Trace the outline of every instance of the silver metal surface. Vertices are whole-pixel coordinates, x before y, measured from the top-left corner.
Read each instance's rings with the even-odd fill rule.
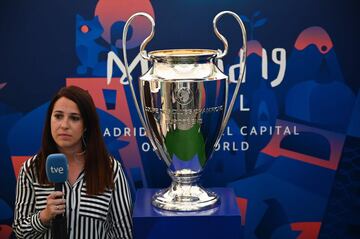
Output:
[[[225,37],[218,31],[217,24],[218,21],[222,16],[227,14],[232,16],[236,19],[240,26],[242,32],[243,48],[245,54],[246,52],[247,46],[246,48],[247,39],[245,26],[242,21],[240,17],[235,13],[231,11],[222,11],[215,16],[213,20],[213,25],[214,31],[216,35],[223,43],[224,47],[224,51],[219,50],[218,49],[219,53],[217,56],[217,58],[221,58],[225,56],[227,54],[228,50],[228,43]],[[245,62],[243,63],[245,64],[246,57],[243,57],[245,58],[240,60]]]
[[[227,108],[228,90],[228,77],[221,72],[216,65],[216,60],[224,55],[221,51],[202,49],[176,49],[152,51],[147,54],[144,49],[147,43],[152,37],[155,30],[144,42],[141,46],[142,56],[152,62],[152,66],[147,73],[140,77],[139,87],[142,112],[140,108],[129,72],[126,56],[126,38],[128,27],[133,19],[138,16],[147,17],[151,22],[154,30],[154,20],[147,13],[137,13],[128,20],[124,27],[123,40],[124,63],[138,114],[150,140],[158,155],[167,165],[169,174],[172,179],[171,186],[156,193],[153,198],[152,204],[159,209],[178,211],[194,211],[214,208],[219,202],[218,196],[214,193],[204,189],[198,183],[200,177],[207,162],[211,157],[225,127],[234,104],[238,89],[243,77],[244,67],[242,70],[241,77],[238,81],[234,94],[230,103]],[[225,47],[224,53],[227,53],[227,41],[218,31],[216,27],[217,19],[224,14],[236,15],[238,21],[240,21],[244,37],[244,58],[246,57],[246,35],[241,20],[236,14],[227,11],[218,14],[214,20],[214,28],[217,35],[224,43]],[[240,62],[245,66],[245,58]]]
[[[223,53],[218,55],[217,58],[222,58],[227,52],[228,46],[227,41],[219,32],[216,26],[217,22],[219,18],[226,14],[228,14],[234,17],[237,21],[241,29],[242,35],[243,46],[242,47],[243,52],[242,56],[240,60],[240,74],[232,97],[229,106],[225,115],[224,122],[221,127],[219,136],[215,144],[215,145],[219,143],[221,136],[223,133],[227,123],[230,117],[236,98],[237,97],[240,85],[244,78],[245,72],[246,63],[247,51],[247,38],[245,25],[243,23],[241,19],[236,13],[229,11],[222,11],[215,16],[213,21],[213,25],[215,33],[222,41],[223,39],[224,46],[225,48]],[[221,52],[220,49],[219,52]]]
[[[127,56],[126,46],[128,29],[131,23],[136,17],[140,16],[145,17],[150,21],[152,28],[151,33],[143,42],[140,47],[140,52],[143,58],[149,60],[151,59],[147,56],[147,54],[145,48],[147,43],[152,39],[154,35],[154,31],[155,23],[153,18],[148,14],[144,12],[140,12],[132,15],[127,21],[124,27],[123,34],[123,51],[125,70],[126,75],[129,81],[129,83],[136,109],[139,116],[141,122],[144,127],[144,128],[156,155],[164,160],[166,160],[166,158],[162,151],[156,147],[156,145],[153,140],[152,134],[150,130],[145,122],[143,115],[140,109],[139,105],[135,92],[132,82],[132,77],[129,72],[129,68]]]

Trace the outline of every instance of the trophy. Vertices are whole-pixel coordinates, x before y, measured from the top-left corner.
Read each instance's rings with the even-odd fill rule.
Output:
[[[228,121],[236,99],[240,84],[244,76],[246,56],[246,31],[243,23],[238,15],[230,11],[223,11],[216,15],[213,21],[213,27],[216,35],[222,42],[225,50],[193,49],[173,49],[152,51],[147,53],[145,47],[153,37],[155,24],[154,20],[149,14],[141,12],[132,15],[125,24],[123,34],[123,51],[126,75],[128,79],[135,106],[150,142],[157,156],[167,164],[168,173],[172,180],[170,187],[159,191],[152,197],[152,205],[159,209],[182,212],[204,210],[216,208],[220,201],[217,194],[201,187],[198,181],[208,160],[210,159],[215,147],[219,141]],[[241,72],[229,105],[227,106],[229,82],[228,77],[216,66],[217,60],[225,56],[228,50],[228,43],[224,36],[220,34],[216,25],[219,18],[226,14],[233,16],[239,24],[242,32],[243,54],[240,60]],[[151,34],[140,44],[140,55],[151,63],[150,69],[139,78],[139,87],[141,106],[139,104],[129,71],[126,48],[126,40],[128,29],[132,21],[139,16],[146,17],[151,23],[152,27]]]

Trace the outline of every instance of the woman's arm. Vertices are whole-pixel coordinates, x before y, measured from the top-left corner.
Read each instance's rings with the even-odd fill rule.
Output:
[[[46,226],[41,223],[39,216],[39,212],[35,213],[35,203],[34,190],[30,180],[26,174],[25,170],[23,165],[20,171],[17,182],[16,193],[15,209],[14,218],[13,229],[15,234],[17,238],[31,238],[36,237],[40,234],[46,233],[48,229]]]
[[[117,173],[115,180],[115,184],[109,210],[109,223],[110,229],[109,233],[115,238],[122,238],[127,239],[132,238],[132,225],[133,227],[131,212],[132,214],[132,205],[131,196],[126,178],[124,173],[119,163],[114,163],[114,167],[118,167],[116,171]]]

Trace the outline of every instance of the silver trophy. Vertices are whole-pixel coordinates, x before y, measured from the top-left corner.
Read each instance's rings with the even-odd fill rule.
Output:
[[[224,44],[224,50],[192,49],[175,49],[146,52],[145,47],[153,37],[155,24],[154,20],[149,14],[141,12],[132,15],[125,24],[123,34],[123,51],[126,74],[128,78],[136,108],[147,135],[158,157],[165,162],[168,168],[168,173],[172,179],[170,187],[159,191],[153,196],[152,203],[156,208],[174,211],[194,211],[214,208],[219,202],[219,196],[212,192],[201,187],[198,183],[200,177],[207,162],[211,157],[215,147],[219,141],[230,116],[244,73],[246,57],[246,31],[243,23],[238,15],[230,11],[223,11],[216,15],[213,21],[214,30],[216,35]],[[216,66],[217,60],[225,56],[228,50],[228,45],[227,41],[217,28],[217,20],[225,14],[229,14],[234,17],[240,25],[243,39],[243,56],[240,61],[241,72],[229,105],[227,107],[229,81],[227,76]],[[141,105],[139,105],[130,75],[126,51],[126,43],[128,28],[132,21],[139,16],[146,17],[152,24],[151,34],[144,40],[140,47],[140,55],[151,63],[151,68],[140,79],[139,86]]]

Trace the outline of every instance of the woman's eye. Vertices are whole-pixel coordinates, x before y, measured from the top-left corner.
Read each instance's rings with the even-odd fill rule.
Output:
[[[57,119],[60,119],[64,116],[60,114],[56,114],[53,116]]]
[[[71,120],[75,121],[79,121],[80,119],[80,117],[76,116],[71,116],[71,118],[70,116]]]

